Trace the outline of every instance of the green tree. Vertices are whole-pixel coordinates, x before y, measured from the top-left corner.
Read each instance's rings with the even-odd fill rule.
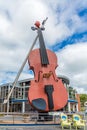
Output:
[[[81,106],[82,110],[84,110],[84,103],[87,102],[87,94],[80,94],[80,98]]]

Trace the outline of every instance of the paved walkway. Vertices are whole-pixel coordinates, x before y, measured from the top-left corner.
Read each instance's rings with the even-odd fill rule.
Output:
[[[29,126],[31,127],[13,127],[15,128],[11,127],[0,127],[0,130],[61,130],[63,129],[59,126],[33,126],[35,127],[31,126],[33,127]],[[83,130],[83,128],[79,128],[81,129],[77,129],[79,130]],[[65,127],[65,130],[70,130],[70,129],[66,129]],[[87,126],[86,125],[86,130],[87,130]],[[71,129],[73,130],[74,130],[76,129]]]

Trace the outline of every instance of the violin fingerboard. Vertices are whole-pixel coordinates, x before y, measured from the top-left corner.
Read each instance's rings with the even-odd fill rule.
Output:
[[[48,65],[49,63],[48,57],[47,54],[45,45],[43,37],[41,30],[42,29],[38,29],[39,40],[40,46],[40,50],[41,64],[44,65]]]

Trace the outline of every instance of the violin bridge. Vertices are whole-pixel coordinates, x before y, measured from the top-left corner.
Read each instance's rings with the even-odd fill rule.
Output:
[[[52,72],[48,72],[50,73],[45,73],[43,74],[43,78],[49,78],[52,74]]]

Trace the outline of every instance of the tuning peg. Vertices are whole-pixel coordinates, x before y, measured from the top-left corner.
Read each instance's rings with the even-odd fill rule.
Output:
[[[32,26],[31,28],[33,31],[37,30],[37,28]]]

